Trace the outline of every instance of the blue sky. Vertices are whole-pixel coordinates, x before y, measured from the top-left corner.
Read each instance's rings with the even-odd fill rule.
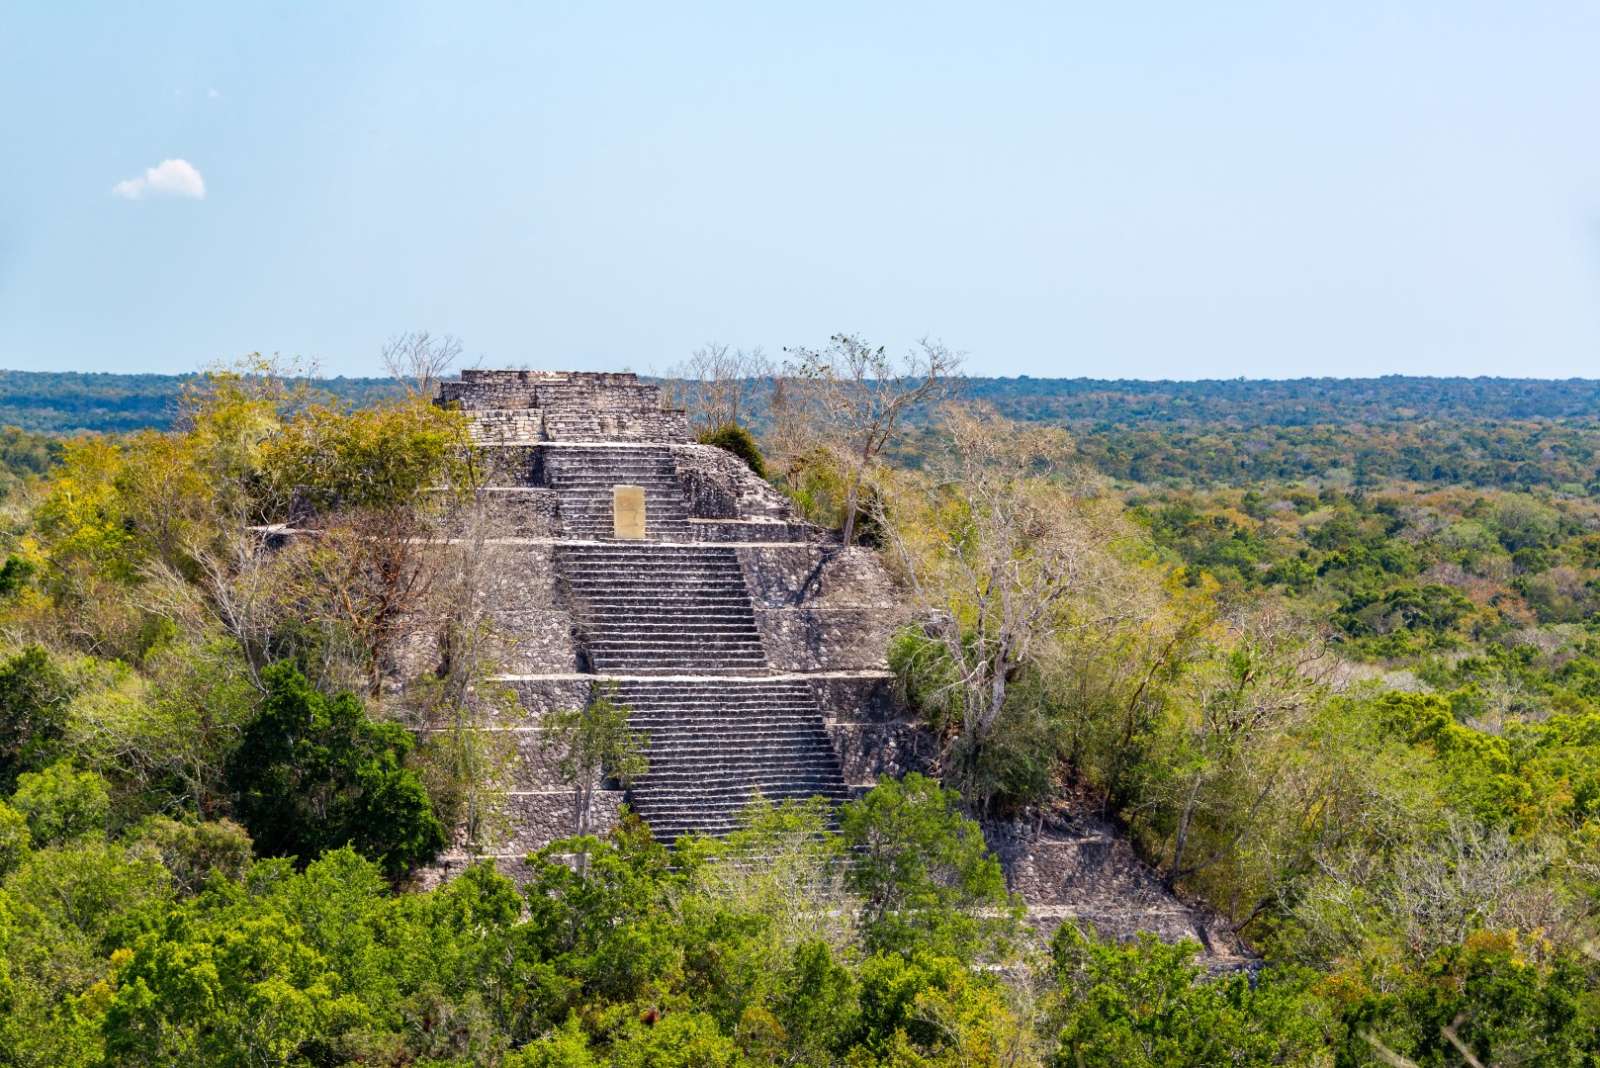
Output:
[[[847,329],[898,347],[927,334],[967,351],[973,373],[1155,377],[1417,374],[1600,376],[1600,5],[1590,3],[1050,4],[62,4],[0,0],[0,367],[184,371],[260,349],[314,358],[327,373],[376,373],[383,338],[413,327],[457,334],[485,365],[663,369],[707,339],[777,351]]]

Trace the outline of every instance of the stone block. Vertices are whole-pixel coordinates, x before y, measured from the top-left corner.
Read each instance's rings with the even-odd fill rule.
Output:
[[[636,541],[645,539],[647,523],[645,491],[642,486],[618,484],[612,487],[613,535],[618,540]]]

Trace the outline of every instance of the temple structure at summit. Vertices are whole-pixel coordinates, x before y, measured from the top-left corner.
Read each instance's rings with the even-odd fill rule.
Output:
[[[493,623],[500,637],[502,680],[516,691],[520,708],[515,720],[494,725],[517,754],[511,779],[511,832],[498,852],[509,868],[530,850],[571,832],[571,789],[547,769],[537,744],[540,718],[552,710],[581,706],[604,686],[648,740],[648,772],[627,790],[600,791],[601,829],[625,799],[663,841],[688,832],[724,834],[756,793],[773,800],[819,796],[837,802],[891,770],[912,728],[895,714],[884,657],[896,605],[890,585],[870,550],[843,547],[831,534],[797,518],[787,500],[731,453],[693,442],[683,412],[662,406],[658,387],[626,374],[470,370],[442,384],[438,403],[462,408],[489,462],[501,586]]]

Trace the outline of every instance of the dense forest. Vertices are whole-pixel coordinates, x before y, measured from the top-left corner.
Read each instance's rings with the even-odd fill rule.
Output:
[[[484,864],[437,888],[422,876],[445,843],[493,832],[497,755],[476,730],[502,701],[474,612],[482,562],[459,525],[484,479],[460,414],[432,406],[424,379],[328,392],[257,369],[183,380],[46,376],[29,420],[5,437],[0,624],[0,1065],[1003,1066],[1600,1065],[1600,508],[1594,501],[1597,383],[1451,380],[1158,383],[959,379],[950,353],[928,346],[901,361],[843,334],[756,383],[735,363],[702,364],[680,393],[703,440],[739,454],[814,520],[879,553],[903,593],[906,622],[888,651],[901,691],[934,744],[926,773],[883,782],[833,815],[814,805],[754,805],[732,838],[655,843],[640,823],[558,842],[531,858],[525,885]],[[1212,974],[1198,945],[1108,941],[1089,926],[1032,927],[985,841],[983,827],[1070,801],[1112,816],[1171,889],[1213,912],[1255,956],[1255,966]],[[639,759],[622,716],[602,702],[560,718],[547,740],[577,794]],[[401,672],[406,632],[421,617],[450,651],[422,674]],[[318,535],[274,545],[260,527],[289,520]],[[28,377],[8,379],[0,421],[16,410]]]
[[[1458,379],[1393,376],[1373,379],[1219,380],[1168,382],[1024,378],[963,378],[959,390],[969,402],[989,404],[1009,419],[1067,427],[1079,438],[1081,459],[1112,478],[1138,483],[1243,485],[1262,480],[1343,478],[1364,486],[1380,480],[1525,489],[1537,486],[1592,493],[1600,480],[1600,380]],[[50,436],[80,431],[113,432],[170,428],[178,416],[182,394],[197,376],[0,371],[0,427],[12,428],[0,464],[12,470],[17,429]],[[400,392],[391,378],[308,378],[307,386],[344,404],[369,405],[394,399]],[[746,422],[765,429],[772,389],[769,380],[748,383]],[[914,464],[925,449],[914,437],[899,457]],[[689,383],[682,392],[692,402],[695,387]]]
[[[0,370],[0,425],[28,431],[57,434],[80,431],[123,432],[145,429],[169,429],[180,415],[183,394],[203,377],[199,374],[181,375],[22,371]],[[391,399],[401,392],[392,379],[354,378],[313,378],[309,381],[320,391],[350,403],[365,404]]]
[[[1173,424],[1214,428],[1305,427],[1322,425],[1406,423],[1417,420],[1518,422],[1532,420],[1573,421],[1592,426],[1600,417],[1600,379],[1441,378],[1392,376],[1370,379],[1320,379],[1155,381],[1076,378],[990,378],[971,376],[962,379],[961,392],[970,400],[988,403],[1013,419],[1101,427]],[[165,429],[178,414],[182,392],[198,375],[0,371],[0,424],[42,431]],[[338,378],[313,379],[316,386],[351,403],[368,403],[392,398],[400,392],[391,378]],[[750,396],[759,404],[765,390],[751,389]]]

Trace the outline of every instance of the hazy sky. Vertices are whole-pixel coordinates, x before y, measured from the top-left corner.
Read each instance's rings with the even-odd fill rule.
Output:
[[[415,326],[456,333],[485,365],[661,369],[709,338],[775,352],[847,329],[899,347],[926,333],[967,351],[975,373],[1155,377],[1429,374],[1600,375],[1600,3],[1513,3],[1161,4],[699,3],[583,4],[94,4],[0,1],[0,367],[183,371],[258,349],[314,357],[328,373],[374,373],[384,337]]]

